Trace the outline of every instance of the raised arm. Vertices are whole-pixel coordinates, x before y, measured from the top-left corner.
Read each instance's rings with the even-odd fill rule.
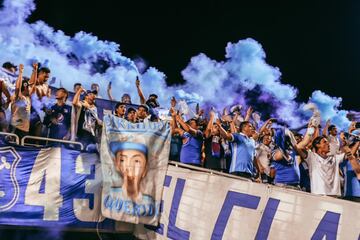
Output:
[[[21,89],[22,83],[23,74],[24,66],[25,65],[21,64],[19,66],[19,74],[16,82],[15,91],[15,99],[19,98],[17,97],[22,97]]]
[[[323,136],[328,137],[328,129],[330,125],[330,120],[329,118],[326,122],[325,126],[322,133]]]
[[[210,117],[209,121],[207,125],[207,127],[204,133],[205,138],[206,138],[210,137],[212,126],[213,128],[213,122],[215,115],[216,114],[212,111],[210,111]]]
[[[80,96],[83,91],[85,91],[84,88],[80,87],[76,93],[75,93],[72,104],[75,106],[80,107],[81,107]]]
[[[169,113],[170,111],[171,117],[170,126],[171,128],[171,132],[173,136],[176,133],[177,125],[176,117],[177,113],[176,115],[176,110],[174,108],[170,108]]]
[[[114,99],[112,95],[112,86],[111,88],[112,82],[110,81],[107,88],[108,99],[111,101],[115,100]]]
[[[356,155],[357,150],[358,151],[360,144],[360,142],[356,142],[350,149],[351,150],[351,154]]]
[[[140,104],[144,104],[146,103],[146,99],[143,93],[141,86],[140,81],[137,75],[136,82],[136,86],[140,100]]]
[[[221,125],[221,123],[219,119],[216,122],[217,125],[219,129],[220,135],[220,136],[229,141],[232,141],[233,139],[233,138],[232,134],[227,132]]]
[[[315,135],[310,133],[309,132],[309,127],[302,141],[296,145],[295,144],[294,149],[301,158],[302,160],[307,158],[307,152],[306,147],[311,143],[314,138]]]
[[[36,92],[37,90],[36,85],[38,80],[36,78],[35,81],[32,87],[29,88],[29,94],[30,96]]]
[[[230,132],[233,133],[237,133],[237,131],[234,121],[233,121],[231,122],[230,123]]]
[[[237,119],[239,115],[238,116],[238,112],[236,112],[232,120],[231,122],[230,120],[230,132],[232,133],[236,133],[237,131],[235,124],[235,122]]]
[[[271,118],[267,120],[266,121],[262,126],[259,131],[259,135],[261,135],[265,130],[267,128],[271,125],[273,120],[275,119],[273,118]]]
[[[29,81],[29,85],[35,85],[36,83],[37,76],[38,70],[38,63],[35,62],[32,64],[33,68],[32,73]]]
[[[253,109],[250,105],[249,108],[247,110],[246,115],[244,121],[249,121],[252,113],[253,113]]]
[[[187,123],[185,123],[181,116],[177,115],[176,116],[176,120],[180,125],[183,129],[184,131],[190,133],[192,135],[196,135],[197,131],[189,126]]]

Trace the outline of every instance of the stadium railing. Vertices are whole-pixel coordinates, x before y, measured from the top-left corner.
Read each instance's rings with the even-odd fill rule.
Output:
[[[14,143],[19,145],[20,143],[19,137],[15,134],[14,133],[0,132],[0,136],[4,136],[7,140],[8,138],[8,142],[10,143]],[[13,142],[13,137],[16,140],[14,141]]]
[[[40,137],[36,136],[26,135],[21,140],[21,145],[24,146],[29,146],[42,147],[46,147],[48,144],[48,142],[60,143],[67,144],[76,145],[80,146],[80,150],[84,150],[84,148],[83,144],[79,142],[66,140],[49,138],[44,137]],[[32,140],[43,141],[47,143],[44,145],[40,144],[28,143],[24,142],[27,140]]]

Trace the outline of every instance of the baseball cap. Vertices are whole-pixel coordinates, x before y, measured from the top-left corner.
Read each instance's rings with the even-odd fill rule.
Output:
[[[6,69],[13,68],[17,69],[17,66],[14,64],[10,62],[6,62],[4,63],[3,63],[2,67]]]
[[[138,107],[142,107],[146,109],[146,112],[149,112],[149,108],[146,104],[142,104]]]
[[[127,113],[130,113],[128,112],[132,111],[136,112],[136,109],[132,107],[130,107],[127,109]]]
[[[96,95],[98,94],[97,90],[87,90],[86,93],[86,95],[92,93]]]
[[[114,142],[110,142],[109,146],[111,151],[115,156],[117,152],[123,150],[136,150],[141,152],[144,153],[145,156],[147,156],[148,151],[147,146],[141,143],[130,142],[126,142],[112,141]]]

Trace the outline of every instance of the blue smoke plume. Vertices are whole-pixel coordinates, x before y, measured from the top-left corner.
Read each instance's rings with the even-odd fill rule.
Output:
[[[292,127],[296,127],[304,124],[308,117],[306,112],[301,108],[302,104],[295,101],[297,94],[297,89],[281,82],[281,73],[279,69],[266,63],[266,55],[261,45],[255,40],[250,38],[227,44],[224,59],[219,61],[210,58],[203,53],[193,57],[187,67],[181,72],[186,83],[180,86],[167,86],[165,74],[153,67],[149,67],[145,60],[138,58],[132,60],[121,54],[119,44],[99,39],[92,34],[81,32],[72,37],[59,30],[55,30],[42,21],[38,21],[32,24],[25,22],[28,17],[35,8],[34,0],[5,0],[0,11],[0,62],[10,61],[17,64],[26,63],[25,75],[31,75],[31,63],[35,60],[51,68],[52,76],[56,77],[55,86],[62,86],[72,91],[74,82],[80,82],[88,89],[92,83],[98,83],[100,87],[100,95],[106,98],[106,87],[111,81],[113,94],[118,99],[124,93],[131,93],[133,100],[137,102],[135,83],[135,79],[138,74],[142,82],[143,90],[146,96],[152,93],[157,93],[161,106],[168,107],[172,95],[189,103],[200,102],[204,105],[215,107],[219,110],[234,104],[241,104],[245,112],[247,105],[252,105],[256,111],[262,112],[262,117],[273,117],[282,119]],[[328,118],[341,128],[347,128],[348,122],[346,116],[348,112],[344,110],[339,110],[341,103],[341,98],[334,98],[316,90],[308,101],[317,104],[324,122]]]
[[[316,104],[321,114],[322,120],[325,121],[329,119],[338,127],[345,130],[350,126],[350,122],[348,118],[347,119],[348,111],[338,109],[341,107],[342,98],[332,97],[329,96],[319,90],[315,90],[310,98],[310,102]]]
[[[281,73],[279,69],[266,63],[265,59],[266,55],[261,45],[253,39],[249,38],[233,43],[228,43],[224,61],[216,61],[209,58],[202,53],[192,58],[191,61],[182,74],[187,83],[184,87],[187,91],[191,91],[197,93],[203,97],[205,103],[208,103],[219,108],[235,103],[241,103],[246,111],[246,105],[252,106],[258,111],[262,113],[262,117],[272,117],[281,119],[293,128],[306,124],[312,112],[304,109],[304,103],[299,103],[295,101],[298,91],[297,89],[290,85],[281,83]],[[342,98],[331,97],[320,91],[314,91],[308,101],[317,105],[322,116],[323,124],[327,119],[331,119],[332,123],[343,129],[347,129],[350,123],[347,117],[348,111],[340,110]]]

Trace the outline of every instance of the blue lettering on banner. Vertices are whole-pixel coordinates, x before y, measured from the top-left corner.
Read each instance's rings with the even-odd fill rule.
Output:
[[[164,187],[169,187],[171,183],[172,177],[167,175],[165,177],[164,183]]]
[[[158,209],[160,204],[151,201],[151,203],[146,203],[142,204],[134,202],[130,200],[125,200],[120,197],[114,197],[110,195],[107,195],[104,199],[104,204],[105,208],[109,209],[110,211],[123,212],[128,215],[135,216],[151,216],[159,214],[160,211]],[[147,196],[143,196],[145,200],[145,198]]]
[[[336,240],[337,236],[337,233],[339,224],[340,214],[335,212],[327,211],[317,227],[311,239],[312,240],[320,240],[324,239],[325,236],[327,240]]]
[[[129,121],[110,115],[108,115],[104,117],[104,122],[107,127],[106,129],[107,133],[139,133],[146,134],[155,135],[162,138],[167,138],[169,129],[167,131],[163,132],[164,127],[168,125],[169,125],[169,123],[165,123],[161,121],[157,122],[135,123],[127,122]]]
[[[231,191],[229,191],[225,199],[221,210],[217,220],[212,234],[211,239],[214,240],[222,239],[225,229],[226,226],[233,208],[235,206],[243,207],[253,209],[257,209],[260,199],[260,197]]]
[[[280,200],[271,198],[269,198],[266,206],[261,219],[260,223],[255,239],[258,240],[264,240],[268,239],[268,237],[273,220],[279,204],[280,202]]]
[[[171,239],[180,239],[185,240],[189,239],[190,235],[190,232],[188,231],[183,230],[177,227],[176,226],[176,220],[179,207],[181,198],[184,188],[186,180],[179,178],[178,177],[176,184],[173,197],[172,202],[169,219],[169,223],[168,228],[167,237]]]
[[[144,225],[144,227],[150,230],[154,231],[159,234],[162,235],[164,234],[164,224],[160,223],[159,226]],[[171,182],[172,178],[171,176],[166,175],[165,178],[164,183],[164,187],[170,187]],[[164,212],[163,211],[164,202],[165,201],[161,200],[160,207],[160,213]]]

